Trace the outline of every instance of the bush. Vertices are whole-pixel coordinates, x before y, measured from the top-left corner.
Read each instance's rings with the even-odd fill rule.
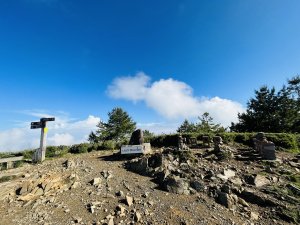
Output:
[[[115,141],[111,140],[106,140],[108,141],[104,141],[101,146],[102,150],[114,150],[116,149],[116,145],[117,145]]]
[[[284,150],[286,149],[293,150],[298,150],[297,137],[297,136],[293,134],[283,133],[267,133],[266,136],[266,138],[270,141],[274,142],[275,146],[277,146]]]
[[[101,149],[100,148],[101,144],[97,143],[92,143],[90,144],[89,145],[89,146],[87,150],[89,152],[93,151],[97,151]]]
[[[291,150],[295,152],[299,152],[300,148],[300,134],[278,133],[266,133],[266,139],[275,143],[276,149],[283,150]],[[246,133],[224,132],[226,133],[215,134],[221,136],[225,144],[234,143],[238,143],[252,147],[253,147],[253,139],[257,133]],[[157,135],[151,138],[150,144],[154,147],[170,147],[178,145],[178,134],[172,134],[168,135]],[[181,135],[186,138],[195,137],[199,140],[201,140],[203,135],[207,135],[200,133],[189,133]],[[208,136],[211,138],[216,135],[210,134],[206,136]]]
[[[24,159],[31,160],[34,152],[36,151],[34,150],[26,150],[22,152],[21,152],[24,158]]]
[[[7,152],[8,153],[0,153],[0,158],[6,158],[15,156],[15,154]]]
[[[14,175],[11,176],[2,176],[0,179],[0,183],[9,181],[17,177]]]
[[[22,160],[18,161],[15,161],[14,164],[14,168],[16,168],[21,167],[24,163],[24,161]]]
[[[60,146],[48,146],[46,150],[46,157],[49,158],[57,157],[61,157],[67,153],[68,153],[69,149],[69,147],[67,146],[62,145]]]
[[[86,143],[82,143],[80,144],[76,144],[71,146],[69,150],[70,153],[74,154],[87,153],[90,146],[90,144]]]
[[[162,135],[154,136],[150,141],[151,146],[158,147],[173,147],[178,145],[178,134],[171,134],[169,135]]]

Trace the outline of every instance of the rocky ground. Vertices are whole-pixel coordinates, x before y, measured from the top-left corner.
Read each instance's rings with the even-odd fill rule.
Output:
[[[299,177],[299,156],[279,152],[278,161],[264,161],[251,149],[233,149],[233,158],[221,159],[209,148],[178,152],[174,149],[160,149],[150,156],[142,156],[131,160],[123,158],[113,152],[94,152],[77,155],[68,155],[62,158],[47,160],[41,164],[36,165],[26,164],[19,168],[4,171],[0,171],[0,179],[6,177],[12,177],[12,180],[0,183],[0,224],[110,224],[235,224],[299,224],[300,198],[299,188],[297,184]]]

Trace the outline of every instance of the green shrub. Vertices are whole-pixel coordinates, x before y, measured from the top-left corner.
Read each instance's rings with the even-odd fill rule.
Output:
[[[87,151],[89,152],[93,151],[97,151],[101,149],[100,148],[101,144],[97,143],[90,143],[88,148]]]
[[[150,140],[151,146],[156,147],[168,147],[177,146],[178,144],[178,134],[172,134],[168,135],[161,135],[155,136]]]
[[[297,138],[297,136],[293,134],[283,133],[267,133],[266,136],[266,138],[270,141],[274,142],[275,146],[276,146],[284,150],[286,149],[290,149],[290,150],[294,149],[294,150],[298,149]]]
[[[235,141],[236,133],[223,133],[219,135],[222,137],[224,143],[228,144],[229,143],[233,143]]]
[[[82,143],[80,144],[75,144],[70,147],[69,152],[73,154],[87,153],[89,148],[90,144],[86,143]]]
[[[12,153],[8,152],[3,152],[5,153],[0,153],[0,158],[6,158],[16,156]]]
[[[68,153],[69,149],[69,147],[67,146],[62,145],[60,146],[48,146],[46,150],[46,157],[49,158],[57,157],[61,157],[67,153]]]
[[[115,150],[116,148],[116,142],[112,140],[106,140],[108,141],[104,141],[101,146],[102,150]]]
[[[0,183],[6,182],[11,180],[17,177],[14,175],[10,176],[2,176],[0,179]]]
[[[14,164],[14,168],[16,168],[21,167],[24,163],[24,161],[22,160],[18,161],[15,161]]]
[[[115,149],[121,149],[121,146],[124,145],[128,145],[129,141],[129,139],[124,139],[124,140],[117,142],[116,143]]]
[[[187,138],[191,137],[195,137],[199,140],[201,140],[203,135],[209,136],[211,138],[216,135],[221,136],[225,144],[234,143],[238,143],[252,147],[253,147],[253,139],[257,133],[244,133],[226,132],[224,133],[216,134],[212,134],[192,133],[182,134],[182,136]],[[266,133],[266,139],[275,143],[276,149],[283,150],[291,150],[295,152],[300,152],[300,134],[278,133]],[[178,134],[171,134],[169,135],[157,135],[151,138],[150,144],[154,147],[168,147],[177,146],[178,142]]]
[[[24,159],[31,160],[34,152],[36,151],[34,150],[26,150],[22,152],[21,152],[24,158]]]

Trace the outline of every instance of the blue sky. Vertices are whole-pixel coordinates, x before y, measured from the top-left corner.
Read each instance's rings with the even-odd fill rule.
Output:
[[[140,126],[156,132],[171,132],[185,117],[194,120],[205,111],[209,111],[217,121],[227,126],[230,121],[235,121],[237,112],[243,111],[254,90],[265,84],[279,88],[287,79],[300,73],[300,2],[296,0],[234,0],[206,0],[170,0],[160,1],[130,0],[126,1],[120,0],[105,1],[101,0],[78,1],[64,0],[13,0],[0,2],[0,140],[0,151],[17,149],[36,146],[37,131],[28,131],[28,122],[33,121],[44,115],[57,116],[58,122],[49,131],[50,144],[71,143],[82,141],[100,119],[106,120],[108,112],[114,107],[119,106],[125,109]],[[10,136],[18,132],[20,145],[16,146],[11,143]],[[85,126],[82,130],[79,125]]]

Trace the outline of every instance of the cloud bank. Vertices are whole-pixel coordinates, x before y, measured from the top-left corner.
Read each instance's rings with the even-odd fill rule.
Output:
[[[56,116],[56,122],[49,122],[47,125],[48,129],[47,140],[47,145],[70,145],[78,143],[87,142],[87,139],[90,132],[96,130],[96,126],[99,122],[101,118],[91,115],[83,120],[75,120],[70,118],[63,114],[55,115],[41,113],[35,112],[24,112],[24,113],[38,118],[43,117],[49,117]],[[9,129],[9,130],[0,131],[0,152],[17,151],[28,149],[39,148],[40,129],[30,129],[30,122],[25,122],[23,126],[18,128]]]
[[[245,110],[241,104],[237,102],[228,99],[224,99],[217,96],[212,98],[204,97],[205,96],[198,97],[193,95],[193,89],[187,84],[181,81],[175,80],[171,78],[167,79],[162,79],[152,82],[149,76],[142,72],[138,72],[135,76],[119,77],[114,79],[107,89],[107,92],[110,97],[117,99],[122,99],[135,102],[142,101],[150,108],[154,110],[159,114],[164,117],[171,120],[176,119],[191,118],[195,118],[202,115],[205,112],[209,112],[214,119],[215,122],[220,123],[224,126],[229,126],[233,122],[237,122],[237,116],[239,112],[243,112]]]

